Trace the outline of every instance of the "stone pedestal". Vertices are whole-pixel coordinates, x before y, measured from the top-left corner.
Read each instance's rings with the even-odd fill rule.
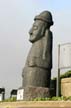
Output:
[[[23,95],[24,98],[22,99],[27,100],[32,100],[32,99],[40,97],[41,98],[49,97],[50,93],[48,92],[50,91],[49,88],[39,87],[25,87],[24,90],[24,97]]]

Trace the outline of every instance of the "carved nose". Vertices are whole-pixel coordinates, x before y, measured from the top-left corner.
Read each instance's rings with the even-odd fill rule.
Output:
[[[29,34],[32,35],[33,34],[32,29],[30,29]]]

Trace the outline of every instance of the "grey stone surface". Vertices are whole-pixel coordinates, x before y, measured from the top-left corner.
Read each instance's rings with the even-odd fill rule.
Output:
[[[51,72],[49,68],[49,70],[37,67],[32,67],[34,68],[30,67],[26,67],[24,72],[23,75],[24,73],[23,77],[24,75],[23,80],[23,87],[30,86],[43,87],[47,87],[51,86],[49,85],[50,79],[51,74],[50,76]]]
[[[48,87],[49,89],[50,85],[51,72],[52,64],[52,40],[53,42],[52,32],[50,30],[50,26],[53,25],[52,16],[50,12],[49,11],[45,11],[41,13],[34,18],[34,22],[32,27],[29,32],[30,36],[29,40],[32,44],[32,46],[29,52],[26,62],[25,66],[23,70],[22,75],[23,80],[22,85],[24,87],[34,86],[35,87]]]
[[[24,90],[24,100],[31,100],[37,98],[44,98],[49,96],[49,88],[37,87],[25,87]]]

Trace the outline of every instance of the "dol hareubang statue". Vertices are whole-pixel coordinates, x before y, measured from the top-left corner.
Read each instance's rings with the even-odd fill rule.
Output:
[[[32,44],[32,46],[28,55],[27,60],[25,66],[23,70],[22,76],[23,78],[23,82],[22,86],[25,88],[26,87],[42,87],[47,88],[45,87],[49,88],[50,86],[51,71],[52,65],[52,39],[53,41],[52,32],[50,30],[50,26],[53,25],[53,22],[51,13],[48,11],[44,11],[34,18],[34,22],[32,27],[29,32],[30,36],[30,39],[29,40]]]

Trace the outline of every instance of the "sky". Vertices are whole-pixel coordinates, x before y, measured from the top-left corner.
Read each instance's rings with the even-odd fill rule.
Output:
[[[28,40],[29,38],[29,33],[28,35],[29,30],[31,27],[34,21],[34,17],[44,10],[48,10],[52,13],[53,17],[54,24],[51,28],[51,30],[53,33],[53,62],[52,77],[57,76],[57,68],[58,64],[57,57],[58,56],[57,52],[58,48],[58,44],[66,43],[71,42],[71,0],[0,0],[0,87],[5,87],[6,91],[6,95],[9,96],[10,92],[12,89],[16,89],[22,86],[22,71],[24,67],[29,50],[30,50],[31,44]]]

